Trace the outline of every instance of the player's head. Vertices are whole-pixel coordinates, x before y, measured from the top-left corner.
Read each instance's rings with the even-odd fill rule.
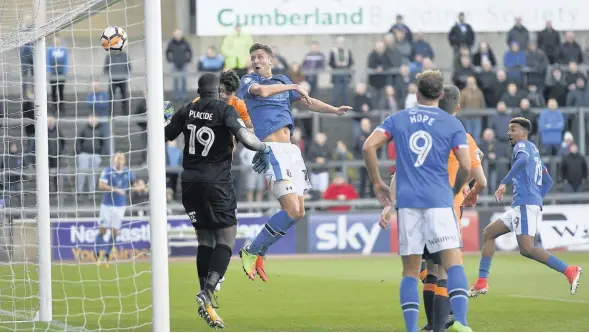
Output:
[[[272,49],[267,45],[259,43],[254,43],[250,48],[249,52],[250,54],[251,66],[255,73],[260,75],[265,76],[271,75],[271,71],[273,54]]]
[[[240,81],[239,77],[235,71],[231,70],[227,70],[220,73],[219,81],[220,95],[220,99],[227,101],[230,97],[236,93],[239,87]]]
[[[460,107],[460,90],[456,86],[452,85],[444,85],[443,92],[443,97],[439,101],[438,107],[448,113],[454,115],[459,111]]]
[[[207,97],[214,97],[219,95],[219,80],[215,74],[209,73],[204,73],[198,80],[198,86],[197,93],[202,96],[207,94]]]
[[[126,160],[124,153],[119,151],[113,157],[113,164],[116,169],[121,169],[125,166]]]
[[[532,128],[531,122],[527,119],[522,117],[514,117],[510,122],[508,127],[508,131],[507,135],[510,143],[513,146],[518,142],[522,140],[527,140],[528,135]]]
[[[417,86],[418,90],[417,97],[419,103],[426,105],[436,105],[439,100],[443,95],[443,76],[439,70],[426,70],[416,75],[417,81]]]

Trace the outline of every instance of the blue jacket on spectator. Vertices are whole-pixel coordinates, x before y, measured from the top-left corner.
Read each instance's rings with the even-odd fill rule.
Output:
[[[68,69],[68,52],[67,48],[60,46],[47,47],[46,57],[47,67],[47,73],[54,76],[58,75],[63,76],[67,75]]]
[[[207,71],[214,72],[221,71],[225,65],[225,60],[223,56],[219,54],[212,58],[211,58],[206,55],[201,56],[199,60],[198,70],[202,71]]]
[[[538,124],[539,128],[538,131],[540,135],[541,144],[546,145],[557,145],[561,144],[562,140],[565,123],[564,122],[564,116],[560,110],[555,110],[545,109],[540,115],[538,120]]]
[[[102,91],[96,92],[90,92],[87,97],[87,105],[89,106],[90,110],[94,110],[96,116],[103,117],[108,117],[110,114],[110,101],[109,96],[106,92]]]
[[[514,81],[517,83],[521,83],[522,78],[522,74],[521,70],[526,66],[526,54],[522,51],[514,52],[509,50],[504,53],[504,59],[503,63],[506,70],[507,77],[508,81]]]
[[[424,40],[417,40],[413,42],[413,56],[417,55],[415,54],[419,54],[424,57],[428,57],[432,60],[434,60],[434,56],[435,56],[434,52],[430,44]]]

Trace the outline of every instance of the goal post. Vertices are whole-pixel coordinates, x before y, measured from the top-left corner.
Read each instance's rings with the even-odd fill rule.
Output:
[[[0,331],[127,331],[148,330],[158,332],[170,332],[166,163],[163,108],[164,102],[161,0],[9,0],[0,5],[0,125],[2,144],[0,149]],[[102,237],[99,231],[103,199],[107,194],[98,185],[103,170],[114,163],[113,156],[119,151],[124,154],[127,166],[138,180],[148,184],[145,191],[126,191],[127,210],[117,237],[109,229]],[[120,26],[130,34],[125,51],[127,61],[113,60],[114,53],[105,52],[100,43],[100,33],[108,25]],[[112,260],[102,264],[96,261],[99,239],[103,242],[100,252],[112,248]],[[120,70],[127,67],[126,77]],[[136,115],[139,109],[148,111]]]

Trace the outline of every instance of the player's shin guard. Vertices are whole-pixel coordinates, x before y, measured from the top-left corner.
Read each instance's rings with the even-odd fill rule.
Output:
[[[406,330],[409,332],[418,332],[418,327],[417,323],[419,312],[419,293],[417,283],[417,279],[413,277],[404,277],[401,282],[400,287],[400,301],[406,326]]]
[[[263,230],[259,233],[249,247],[248,252],[250,253],[264,256],[269,247],[278,241],[296,222],[296,221],[287,214],[285,210],[281,210],[272,216],[265,225]]]
[[[433,325],[434,303],[434,299],[435,293],[437,286],[437,277],[433,275],[427,275],[424,280],[423,297],[425,313],[426,313],[427,321],[430,326]]]
[[[219,281],[225,274],[229,264],[232,253],[232,248],[224,244],[217,244],[211,256],[209,266],[209,270],[205,284],[204,288],[213,293]]]
[[[433,325],[432,327],[435,332],[441,332],[445,331],[448,320],[450,313],[450,304],[448,296],[447,284],[447,280],[438,280],[433,303]]]
[[[456,265],[449,268],[447,272],[448,274],[448,285],[447,287],[449,295],[451,308],[454,314],[456,321],[465,326],[468,326],[466,320],[468,309],[468,284],[466,275],[463,266],[459,265]]]
[[[202,245],[198,245],[197,252],[196,263],[198,276],[199,280],[200,290],[204,290],[204,285],[206,281],[209,269],[209,266],[214,249],[210,247]]]

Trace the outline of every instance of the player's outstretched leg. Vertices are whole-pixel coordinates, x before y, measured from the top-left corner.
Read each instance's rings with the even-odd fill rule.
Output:
[[[475,284],[470,289],[468,295],[470,297],[476,297],[479,295],[483,295],[487,293],[489,289],[487,280],[489,274],[493,256],[495,251],[495,239],[502,235],[510,232],[510,229],[506,227],[503,221],[499,219],[486,226],[483,232],[483,244],[481,257],[479,265],[479,269],[478,278]]]
[[[582,273],[581,267],[577,266],[570,266],[547,251],[545,249],[534,246],[534,237],[522,234],[517,236],[517,239],[521,256],[532,259],[544,264],[567,277],[570,288],[571,295],[575,295],[579,284],[579,280]]]

